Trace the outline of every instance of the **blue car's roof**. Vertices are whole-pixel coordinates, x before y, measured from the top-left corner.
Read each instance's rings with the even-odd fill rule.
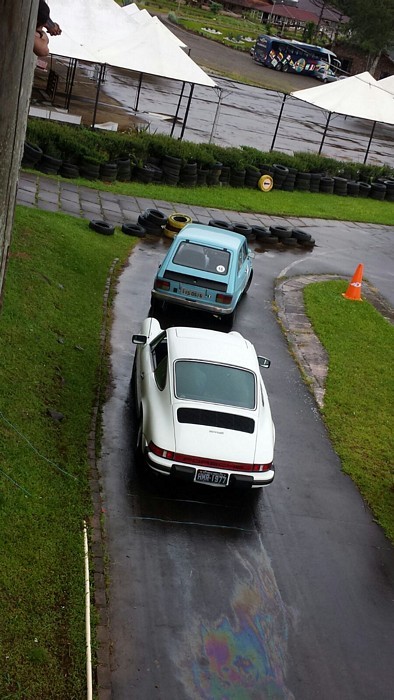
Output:
[[[174,243],[178,244],[181,241],[187,240],[209,246],[216,246],[219,248],[225,248],[230,251],[237,251],[246,239],[242,234],[223,229],[201,224],[188,224],[181,229],[174,240]]]

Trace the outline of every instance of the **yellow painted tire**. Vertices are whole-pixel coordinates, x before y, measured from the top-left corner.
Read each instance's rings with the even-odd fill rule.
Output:
[[[183,227],[189,223],[192,223],[192,218],[186,215],[180,213],[176,213],[169,216],[166,223],[164,230],[164,236],[170,238],[174,238]]]
[[[265,192],[269,192],[273,187],[273,179],[271,175],[267,174],[263,174],[260,178],[258,182],[258,187],[261,191]]]

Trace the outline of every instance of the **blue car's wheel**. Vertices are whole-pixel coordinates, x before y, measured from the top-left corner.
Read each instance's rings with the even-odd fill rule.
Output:
[[[252,269],[249,276],[247,283],[244,290],[244,294],[246,294],[248,291],[250,287],[253,277],[253,269]]]

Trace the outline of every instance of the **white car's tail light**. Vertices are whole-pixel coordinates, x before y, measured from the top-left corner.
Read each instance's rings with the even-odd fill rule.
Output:
[[[175,462],[179,462],[189,464],[196,466],[209,467],[219,469],[223,469],[231,471],[258,472],[266,472],[274,468],[272,462],[265,464],[255,464],[234,462],[223,460],[218,460],[173,452],[159,447],[152,442],[149,442],[148,451],[149,451],[158,456]]]

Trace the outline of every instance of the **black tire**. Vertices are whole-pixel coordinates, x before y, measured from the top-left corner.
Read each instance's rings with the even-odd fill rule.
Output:
[[[222,315],[221,318],[221,322],[224,327],[230,331],[232,329],[235,317],[235,310],[231,313],[226,315]]]
[[[167,155],[165,155],[162,160],[162,164],[168,164],[175,165],[180,167],[182,164],[182,159],[180,158]]]
[[[100,234],[109,236],[114,234],[115,227],[111,225],[104,221],[98,220],[91,220],[89,223],[89,228]]]
[[[244,290],[243,294],[247,294],[248,291],[251,285],[251,283],[253,279],[253,269],[252,269],[249,276],[247,283]]]
[[[166,223],[167,217],[164,213],[158,210],[154,209],[147,209],[144,213],[144,218],[151,223],[156,225],[161,226]]]
[[[141,225],[137,223],[127,223],[127,222],[123,224],[121,228],[122,232],[128,235],[143,238],[141,237],[145,237],[146,233],[146,232],[145,228]]]
[[[246,224],[238,223],[232,223],[232,230],[237,233],[244,235],[247,240],[249,240],[252,235],[252,227]]]
[[[271,234],[279,239],[282,239],[287,238],[291,235],[289,227],[281,226],[270,226],[270,230]]]
[[[160,320],[160,314],[162,310],[162,302],[155,298],[155,297],[151,296],[151,300],[149,313],[148,315]]]
[[[279,62],[275,65],[274,69],[275,71],[280,72],[283,70],[283,65]]]
[[[296,239],[292,237],[287,237],[289,238],[283,238],[281,241],[282,244],[289,247],[293,247],[297,245],[297,241]]]
[[[295,229],[292,229],[292,238],[299,242],[302,241],[309,241],[312,237],[311,235],[302,229],[297,228],[293,228]]]
[[[264,240],[271,235],[269,229],[263,226],[254,226],[253,225],[252,230],[257,240],[257,241],[261,240],[265,241]]]
[[[311,238],[309,240],[299,241],[299,245],[300,245],[305,248],[313,248],[315,245],[315,239]]]
[[[222,221],[224,220],[211,219],[208,223],[209,226],[228,230],[232,230],[232,225],[230,222]]]

